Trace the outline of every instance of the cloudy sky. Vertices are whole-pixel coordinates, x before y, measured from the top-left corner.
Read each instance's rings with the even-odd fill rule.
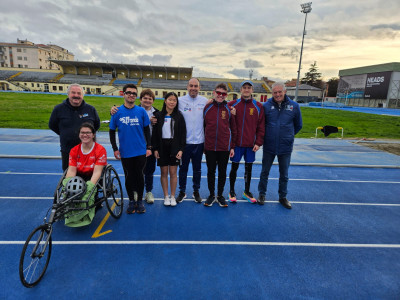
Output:
[[[0,0],[0,42],[16,42],[17,38],[45,44],[52,43],[74,52],[76,60],[121,63],[193,67],[195,77],[248,78],[251,70],[255,79],[264,76],[274,80],[286,80],[297,77],[301,42],[305,16],[301,11],[300,4],[307,1],[289,0],[250,0],[246,1],[192,0],[181,1],[175,0],[51,0],[20,0],[16,2]],[[325,80],[338,75],[337,70],[375,64],[400,61],[400,0],[313,0],[312,11],[307,18],[307,33],[304,44],[301,77],[306,71],[315,60]]]

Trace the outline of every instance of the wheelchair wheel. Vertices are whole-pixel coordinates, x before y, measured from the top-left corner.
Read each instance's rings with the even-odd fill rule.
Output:
[[[104,193],[106,198],[106,206],[112,217],[118,218],[122,215],[123,209],[123,195],[122,186],[118,175],[114,168],[111,166],[106,170],[106,174],[103,178],[103,187],[105,187],[106,192]]]
[[[26,287],[31,288],[40,282],[47,268],[51,256],[52,244],[51,231],[52,233],[51,227],[45,224],[38,227],[31,232],[24,245],[21,255],[19,265],[19,273],[22,284]]]

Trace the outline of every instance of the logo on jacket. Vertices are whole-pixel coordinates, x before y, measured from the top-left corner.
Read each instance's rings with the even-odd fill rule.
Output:
[[[88,113],[84,113],[83,115],[79,115],[80,118],[88,117],[89,116]]]
[[[285,109],[288,110],[293,111],[293,105],[287,105]]]
[[[222,119],[226,119],[226,111],[222,111],[221,113],[221,117]]]
[[[254,110],[256,109],[252,108],[249,108],[249,113],[251,116],[254,115]]]

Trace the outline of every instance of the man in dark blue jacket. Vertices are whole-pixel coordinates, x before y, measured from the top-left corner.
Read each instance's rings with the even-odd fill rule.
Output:
[[[287,198],[288,171],[290,163],[291,155],[293,149],[294,137],[302,128],[302,120],[300,108],[297,102],[290,99],[286,94],[286,90],[283,83],[274,83],[272,86],[273,97],[269,99],[263,106],[265,114],[265,132],[263,148],[262,170],[260,176],[260,181],[258,187],[259,194],[258,203],[263,206],[265,200],[269,173],[276,155],[278,157],[279,169],[279,202],[286,208],[290,209],[291,205]]]
[[[67,94],[68,98],[61,103],[55,106],[49,120],[49,128],[60,136],[60,141],[62,161],[62,169],[65,170],[68,168],[69,157],[69,153],[72,148],[80,143],[78,132],[79,126],[86,121],[92,123],[96,131],[100,128],[100,120],[97,112],[95,108],[87,103],[83,100],[84,94],[83,88],[78,84],[72,84],[68,87]]]

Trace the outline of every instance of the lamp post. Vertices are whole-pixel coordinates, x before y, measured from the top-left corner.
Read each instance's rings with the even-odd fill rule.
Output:
[[[306,34],[306,29],[305,31],[306,26],[307,14],[311,12],[312,8],[311,7],[312,2],[307,2],[309,3],[305,3],[301,4],[301,8],[302,8],[301,12],[304,13],[305,13],[305,19],[303,32],[301,48],[299,64],[298,73],[296,84],[295,97],[295,101],[297,102],[298,95],[299,81],[301,65],[303,48],[304,38],[304,37]]]

